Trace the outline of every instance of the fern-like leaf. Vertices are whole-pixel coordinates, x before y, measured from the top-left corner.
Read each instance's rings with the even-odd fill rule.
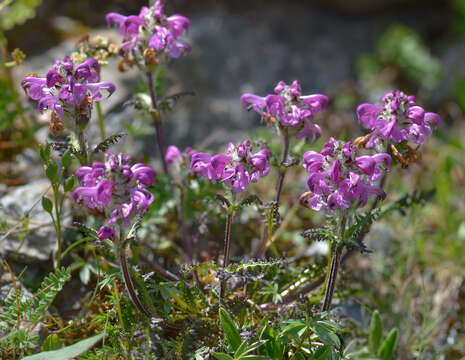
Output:
[[[119,142],[123,137],[127,135],[127,134],[122,132],[113,135],[107,138],[96,146],[92,152],[93,154],[105,152],[113,145]]]

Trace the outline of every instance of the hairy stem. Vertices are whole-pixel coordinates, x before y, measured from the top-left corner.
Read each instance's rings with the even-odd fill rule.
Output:
[[[138,296],[131,277],[129,272],[126,255],[126,247],[130,239],[126,239],[123,243],[120,249],[119,253],[120,267],[123,277],[124,282],[129,296],[132,302],[136,308],[150,318],[153,316],[143,305]]]
[[[339,241],[334,241],[336,242],[330,244],[330,247],[334,246],[335,250],[331,252],[331,262],[329,272],[329,274],[327,274],[327,278],[325,290],[325,295],[322,307],[322,311],[328,311],[330,307],[332,300],[336,282],[337,278],[337,274],[340,262],[342,250],[343,241],[345,240],[345,234],[346,218],[343,214],[340,223],[340,228]]]
[[[163,139],[162,128],[162,121],[160,113],[158,109],[155,91],[153,81],[153,76],[152,72],[147,72],[146,75],[151,99],[152,103],[152,109],[151,114],[154,124],[156,134],[157,144],[165,174],[168,174],[168,167],[165,158],[165,152]]]
[[[223,269],[227,269],[226,268],[229,264],[230,251],[231,235],[232,222],[233,214],[233,210],[229,208],[226,223],[225,235],[224,246],[224,252]],[[220,303],[223,303],[223,301],[225,293],[226,283],[226,279],[221,280],[220,291]]]
[[[77,132],[79,147],[79,153],[78,160],[79,160],[81,165],[83,166],[88,165],[88,157],[86,144],[84,134],[84,132],[78,124],[77,126]]]
[[[279,204],[283,186],[284,180],[287,170],[287,166],[285,166],[288,159],[290,140],[287,130],[283,129],[283,145],[282,160],[280,165],[278,182],[276,188],[277,190],[275,200],[277,204],[279,211]],[[254,257],[258,258],[262,256],[267,247],[267,244],[275,237],[271,234],[269,229],[265,227],[264,231],[261,238],[260,243],[255,252]]]

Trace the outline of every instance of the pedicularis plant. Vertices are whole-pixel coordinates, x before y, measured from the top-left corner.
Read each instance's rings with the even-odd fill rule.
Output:
[[[401,208],[421,199],[421,195],[409,196],[389,207],[379,208],[386,195],[384,186],[387,175],[397,163],[404,167],[420,159],[419,148],[440,122],[439,114],[427,112],[416,104],[415,98],[397,90],[384,94],[380,104],[362,104],[357,109],[358,121],[369,133],[352,141],[329,138],[319,151],[307,150],[301,158],[291,154],[293,143],[310,144],[323,136],[316,115],[328,108],[329,98],[322,94],[304,95],[297,79],[290,86],[280,80],[272,93],[263,97],[244,93],[237,105],[257,112],[265,125],[273,127],[282,141],[281,153],[272,153],[264,140],[246,140],[228,145],[224,152],[213,155],[187,148],[182,152],[173,144],[165,150],[162,128],[163,111],[171,107],[170,96],[157,97],[153,78],[173,59],[189,54],[191,48],[181,37],[188,32],[190,21],[182,15],[165,15],[162,2],[158,0],[151,8],[143,7],[138,15],[107,14],[107,25],[118,25],[122,40],[119,50],[121,70],[136,66],[148,87],[148,94],[138,94],[133,103],[151,116],[164,174],[155,179],[155,170],[141,163],[132,164],[129,156],[122,153],[116,155],[106,150],[123,136],[114,134],[93,147],[85,132],[94,106],[117,90],[113,84],[100,78],[100,66],[107,65],[106,57],[116,54],[115,45],[99,38],[97,51],[94,40],[84,39],[77,54],[56,61],[44,77],[30,75],[24,78],[22,85],[28,96],[36,102],[40,112],[50,112],[50,132],[55,141],[50,144],[55,153],[51,155],[49,143],[40,152],[53,189],[54,202],[44,197],[42,207],[51,214],[58,238],[57,267],[64,263],[61,218],[66,194],[71,193],[74,202],[73,213],[77,226],[96,242],[103,242],[113,250],[106,256],[116,259],[130,299],[139,312],[151,319],[151,331],[160,331],[160,323],[169,323],[171,307],[157,307],[156,294],[159,290],[164,299],[173,297],[176,304],[207,328],[222,326],[226,339],[225,346],[210,345],[211,339],[186,350],[181,343],[171,348],[163,341],[160,352],[181,357],[190,352],[199,360],[213,356],[219,359],[267,359],[340,358],[342,345],[335,333],[340,330],[336,323],[324,319],[331,307],[344,249],[367,251],[362,241],[372,222],[391,209]],[[321,227],[302,229],[302,236],[314,240],[326,240],[329,244],[326,276],[312,281],[310,268],[287,278],[286,291],[279,291],[281,275],[277,269],[261,290],[261,278],[248,274],[259,268],[275,267],[278,261],[261,259],[272,237],[280,234],[279,214],[286,185],[287,168],[302,164],[307,174],[307,189],[301,188],[300,204],[308,209],[308,218],[315,212],[324,212],[327,218]],[[155,189],[168,179],[166,190],[177,205],[166,208],[163,216],[176,219],[177,234],[185,248],[180,250],[191,270],[177,275],[152,262],[153,270],[167,281],[151,286],[127,265],[126,245],[133,248],[133,262],[141,257],[135,233],[142,224],[151,222],[151,203],[160,207],[164,193]],[[251,204],[265,214],[267,224],[256,249],[242,257],[254,261],[231,264],[231,246],[235,241],[233,224],[240,209]],[[216,216],[209,205],[193,199],[193,193],[212,200],[212,191],[226,213],[223,257],[215,262],[200,264],[196,244],[199,237],[207,232],[202,216]],[[269,324],[266,312],[288,303],[321,285],[321,296],[313,299],[305,314],[280,326]],[[244,335],[225,309],[233,311],[240,285],[233,279],[236,274],[246,274],[243,293],[249,306],[256,311],[250,321],[241,320],[242,326],[249,326],[251,335]],[[253,186],[269,176],[276,177],[276,189],[269,199],[258,199]],[[117,286],[114,282],[114,294],[121,330],[129,326],[122,314]],[[99,226],[98,230],[82,223],[83,213],[94,216]],[[221,304],[218,323],[205,320],[217,304]],[[248,298],[247,280],[255,278],[252,291],[265,295]],[[100,152],[105,152],[103,162],[92,159]],[[73,171],[72,158],[78,159],[80,166]],[[396,347],[391,338],[387,354]],[[102,137],[104,132],[102,115],[99,110]],[[321,313],[312,309],[314,305],[321,305]],[[272,294],[273,302],[266,302],[267,294]],[[74,186],[72,171],[79,185]]]

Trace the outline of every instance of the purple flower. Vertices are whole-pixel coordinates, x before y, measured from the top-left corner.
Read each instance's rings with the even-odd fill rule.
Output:
[[[161,1],[157,0],[151,8],[143,7],[138,15],[125,16],[115,13],[110,13],[106,15],[107,25],[118,24],[124,41],[120,48],[125,54],[136,53],[143,53],[145,49],[152,48],[157,51],[157,56],[162,55],[172,58],[176,58],[182,55],[187,55],[190,51],[190,46],[179,38],[188,32],[190,24],[189,19],[181,15],[177,14],[166,17],[163,11],[163,5]],[[134,56],[135,60],[140,62],[140,56]],[[146,65],[142,63],[139,65]]]
[[[274,89],[275,94],[270,94],[265,97],[261,97],[253,94],[243,94],[241,97],[241,105],[244,109],[247,105],[251,105],[254,110],[261,115],[263,121],[267,122],[270,117],[275,119],[275,125],[287,128],[292,128],[298,139],[304,138],[308,142],[315,141],[321,134],[321,129],[311,121],[314,115],[327,107],[329,100],[325,95],[317,94],[313,95],[303,96],[299,82],[296,80],[289,86],[281,80]]]
[[[111,198],[113,185],[114,185],[113,181],[109,180],[102,180],[96,185],[91,187],[87,187],[83,186],[77,188],[73,191],[72,196],[75,202],[78,202],[82,199],[90,209],[97,208],[101,208],[106,207],[109,205]]]
[[[191,169],[196,173],[207,178],[214,184],[219,180],[231,187],[234,192],[242,192],[247,188],[250,182],[257,182],[259,178],[267,176],[270,171],[270,167],[269,163],[270,153],[268,149],[262,149],[252,155],[253,145],[248,139],[237,146],[231,143],[228,146],[227,155],[217,154],[212,157],[207,154],[199,152],[192,154]]]
[[[115,233],[114,229],[108,226],[102,226],[99,230],[98,234],[98,238],[102,240],[105,239],[115,240],[114,239],[115,237]]]
[[[165,161],[169,164],[173,163],[174,162],[183,155],[181,153],[179,150],[176,146],[170,145],[167,149],[165,157]]]
[[[424,109],[416,104],[416,100],[414,96],[408,96],[400,91],[397,90],[386,93],[382,98],[382,106],[367,104],[361,104],[357,109],[357,118],[364,128],[372,131],[366,147],[373,147],[381,141],[390,141],[395,144],[409,140],[417,144],[424,144],[425,138],[431,135],[431,126],[433,123],[436,129],[440,121],[440,116],[435,113],[425,113]]]
[[[153,169],[140,163],[130,166],[130,157],[122,153],[116,155],[108,151],[105,155],[105,163],[97,162],[93,163],[92,166],[83,166],[77,169],[76,173],[80,186],[75,189],[72,194],[74,201],[78,204],[82,199],[89,208],[98,208],[106,213],[109,224],[119,224],[124,227],[128,227],[135,215],[143,215],[154,200],[153,194],[144,188],[153,184],[155,173]],[[99,234],[99,238],[111,238],[113,228],[105,226],[100,229]]]
[[[223,172],[226,166],[227,165],[231,162],[231,158],[228,156],[222,154],[218,154],[213,156],[210,160],[207,170],[207,177],[211,180],[214,185],[222,176]]]
[[[131,174],[137,181],[145,186],[149,186],[153,185],[154,182],[155,172],[151,167],[145,166],[145,165],[141,163],[137,163],[130,168],[131,172]]]
[[[27,77],[23,79],[22,86],[25,91],[32,100],[38,101],[38,109],[42,112],[45,110],[52,110],[59,118],[63,118],[67,114],[72,114],[81,111],[81,105],[84,100],[93,102],[101,100],[105,94],[108,98],[115,91],[115,87],[113,83],[109,82],[99,82],[99,73],[100,69],[97,60],[90,58],[74,68],[74,64],[69,57],[65,57],[62,61],[55,61],[52,69],[48,71],[45,78],[33,77]]]
[[[357,156],[357,150],[351,142],[343,142],[331,138],[324,146],[321,152],[307,151],[303,156],[303,166],[309,174],[307,181],[310,192],[306,194],[306,198],[310,197],[307,202],[312,209],[318,211],[325,207],[331,211],[348,209],[357,204],[363,207],[366,203],[369,195],[384,196],[384,192],[373,183],[381,177],[382,171],[389,171],[391,160],[390,155],[383,153],[376,154],[372,156],[365,155]]]

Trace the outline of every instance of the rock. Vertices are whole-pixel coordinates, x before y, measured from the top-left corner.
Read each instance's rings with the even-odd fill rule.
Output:
[[[397,237],[395,232],[390,228],[380,223],[376,223],[372,225],[370,230],[363,240],[368,249],[373,250],[376,255],[378,253],[384,256],[393,250],[393,244],[396,243]]]
[[[49,260],[52,252],[56,250],[57,244],[56,234],[49,215],[42,209],[41,202],[42,196],[48,192],[50,187],[48,180],[37,180],[26,185],[10,189],[9,193],[0,199],[0,218],[7,223],[7,232],[0,239],[0,255],[18,260],[25,263],[35,263]],[[62,227],[64,228],[70,224],[70,216],[62,215]],[[21,231],[28,228],[27,232]],[[68,208],[64,205],[64,209]],[[24,221],[25,217],[28,221]]]

